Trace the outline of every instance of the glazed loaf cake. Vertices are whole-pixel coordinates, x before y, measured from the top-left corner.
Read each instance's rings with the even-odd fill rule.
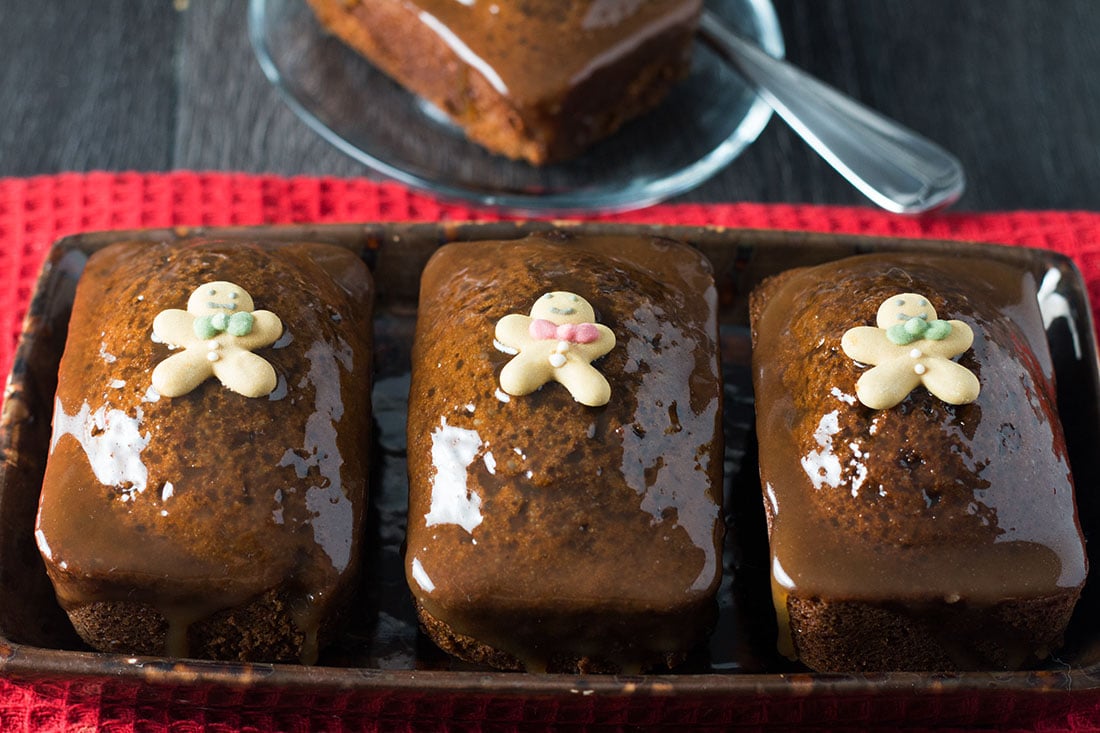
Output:
[[[1002,264],[949,257],[879,254],[790,271],[766,281],[752,296],[753,363],[761,478],[770,537],[774,599],[779,621],[780,649],[819,671],[1016,669],[1057,649],[1086,577],[1086,561],[1062,430],[1056,413],[1052,365],[1032,276]]]
[[[322,24],[403,86],[430,101],[462,127],[469,138],[492,151],[539,165],[568,158],[619,128],[625,122],[657,105],[674,83],[688,73],[692,40],[702,6],[701,0],[647,0],[643,2],[603,2],[599,0],[526,0],[519,2],[432,0],[308,0]]]
[[[184,244],[122,243],[93,254],[79,282],[58,381],[51,445],[40,502],[36,538],[59,601],[88,645],[103,651],[238,660],[314,660],[356,583],[368,464],[371,360],[370,318],[373,289],[367,268],[351,252],[322,244],[251,245],[204,241]]]
[[[436,253],[423,272],[408,418],[409,513],[405,570],[425,631],[440,647],[464,659],[506,669],[597,672],[633,671],[676,663],[705,636],[716,612],[715,595],[721,574],[721,383],[717,347],[716,292],[706,260],[691,247],[656,238],[537,235],[518,241],[449,244]]]

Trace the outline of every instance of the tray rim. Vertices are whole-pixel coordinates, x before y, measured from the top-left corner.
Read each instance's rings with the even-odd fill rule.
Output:
[[[1008,693],[1013,695],[1100,691],[1100,664],[1067,669],[997,672],[844,674],[731,672],[725,673],[590,676],[482,671],[446,671],[224,662],[124,655],[48,648],[10,641],[0,629],[0,676],[29,680],[85,679],[183,687],[210,686],[314,692],[377,694],[394,692],[463,693],[529,697],[593,695],[597,697],[776,698],[819,696],[898,696]],[[1093,386],[1100,384],[1095,325],[1083,277],[1072,258],[1053,250],[957,240],[923,239],[781,230],[545,220],[498,222],[405,222],[160,228],[87,232],[58,239],[51,247],[35,285],[14,358],[10,380],[19,374],[30,346],[26,326],[46,309],[44,286],[52,269],[68,252],[89,252],[116,242],[181,240],[196,237],[284,241],[340,241],[358,239],[366,251],[383,241],[434,233],[437,244],[463,239],[510,239],[555,228],[590,233],[645,233],[697,241],[725,241],[724,246],[796,247],[811,254],[848,246],[853,254],[874,251],[915,251],[989,257],[1021,265],[1038,260],[1075,277],[1086,306],[1079,315],[1079,334]],[[0,419],[0,452],[5,452],[12,440],[7,391]],[[9,463],[0,464],[0,485],[5,484]]]

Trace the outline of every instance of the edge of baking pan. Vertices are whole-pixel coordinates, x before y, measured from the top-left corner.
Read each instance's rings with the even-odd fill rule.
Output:
[[[1091,640],[1079,656],[1090,661],[1082,666],[1011,673],[990,672],[847,675],[753,673],[749,672],[628,676],[588,676],[228,663],[116,655],[48,648],[9,640],[12,609],[23,593],[3,571],[9,564],[41,562],[20,530],[4,523],[14,501],[37,502],[37,487],[20,493],[10,490],[40,469],[45,457],[21,455],[28,431],[49,431],[48,421],[34,418],[42,399],[52,399],[54,376],[36,371],[37,349],[61,349],[65,335],[56,325],[60,289],[73,287],[88,253],[114,242],[180,240],[201,236],[240,240],[325,241],[355,249],[373,267],[379,289],[415,295],[420,268],[438,245],[455,240],[516,238],[533,232],[565,228],[591,233],[646,233],[683,239],[710,253],[722,287],[739,289],[771,272],[870,251],[919,251],[989,257],[1028,268],[1054,270],[1069,283],[1075,345],[1084,356],[1073,379],[1086,379],[1094,397],[1098,392],[1095,327],[1081,275],[1069,257],[1050,251],[982,244],[793,232],[557,222],[474,224],[364,224],[162,229],[82,234],[59,240],[50,252],[29,307],[0,417],[0,558],[0,604],[9,614],[0,614],[0,674],[40,686],[65,681],[96,695],[133,696],[138,689],[153,699],[239,705],[246,701],[292,707],[308,703],[404,716],[456,717],[463,709],[494,710],[498,720],[540,720],[551,711],[601,720],[630,720],[644,713],[660,723],[802,720],[845,722],[936,719],[963,722],[1018,720],[1064,710],[1083,695],[1100,700],[1100,640]],[[1078,407],[1092,427],[1100,426],[1095,400]],[[1077,483],[1094,491],[1100,473],[1091,465]],[[61,619],[41,617],[34,624],[64,623]]]

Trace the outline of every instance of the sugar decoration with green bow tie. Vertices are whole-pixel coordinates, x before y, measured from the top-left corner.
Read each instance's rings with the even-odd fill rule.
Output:
[[[903,401],[917,386],[924,386],[930,393],[949,404],[960,405],[975,402],[980,392],[980,383],[972,371],[952,360],[971,348],[974,338],[973,330],[964,322],[957,320],[940,320],[928,299],[917,293],[902,293],[886,299],[879,308],[876,317],[877,327],[859,326],[849,330],[842,336],[841,347],[845,354],[857,362],[872,367],[861,375],[856,384],[857,398],[865,405],[874,409],[888,409]]]
[[[255,310],[253,298],[244,288],[226,281],[204,283],[194,290],[188,301],[186,310],[170,309],[160,312],[153,321],[153,339],[183,349],[157,364],[152,375],[153,388],[163,397],[177,397],[187,394],[211,377],[216,377],[227,389],[247,397],[260,397],[270,394],[277,386],[277,376],[271,364],[253,351],[273,344],[282,334],[283,324],[275,314],[265,310]]]
[[[928,321],[925,315],[911,317],[903,314],[904,320],[889,327],[886,333],[888,339],[893,343],[899,345],[906,345],[920,339],[939,341],[946,339],[951,333],[952,327],[950,322],[938,319]]]
[[[238,312],[230,314],[219,312],[212,315],[201,316],[195,319],[193,328],[195,335],[202,339],[210,339],[222,332],[226,332],[233,336],[245,336],[251,333],[254,322],[254,316],[249,312]]]

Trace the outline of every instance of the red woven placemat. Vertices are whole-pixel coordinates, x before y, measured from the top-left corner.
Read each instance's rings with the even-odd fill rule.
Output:
[[[62,236],[85,231],[185,225],[238,225],[315,222],[492,220],[500,217],[460,205],[443,204],[395,185],[353,180],[181,172],[166,174],[71,174],[23,179],[0,179],[0,373],[8,373],[24,309],[49,244]],[[781,205],[724,204],[660,206],[601,219],[627,222],[783,229],[982,241],[1049,248],[1071,256],[1082,270],[1093,302],[1100,303],[1100,214],[1081,212],[1020,212],[989,214],[944,214],[922,218],[904,218],[868,209]],[[185,731],[359,729],[373,722],[360,716],[341,717],[329,711],[303,709],[299,714],[274,716],[266,710],[214,710],[184,706],[174,709],[133,700],[70,694],[65,682],[35,685],[0,679],[0,730],[34,730]],[[1100,730],[1100,711],[1091,697],[1074,712],[1046,722],[1041,730]],[[466,720],[462,729],[479,730],[481,726]]]
[[[0,179],[0,374],[8,371],[25,304],[46,251],[55,239],[74,233],[98,230],[187,225],[196,226],[383,221],[497,220],[501,217],[458,204],[443,204],[394,184],[379,184],[361,179],[299,178],[213,173],[178,172],[167,174],[109,173],[69,174],[23,179]],[[1100,303],[1100,214],[1083,212],[1019,212],[988,214],[944,214],[921,218],[901,217],[870,209],[756,204],[658,206],[600,219],[625,222],[765,228],[982,241],[1050,248],[1073,257],[1084,273],[1094,303]]]

